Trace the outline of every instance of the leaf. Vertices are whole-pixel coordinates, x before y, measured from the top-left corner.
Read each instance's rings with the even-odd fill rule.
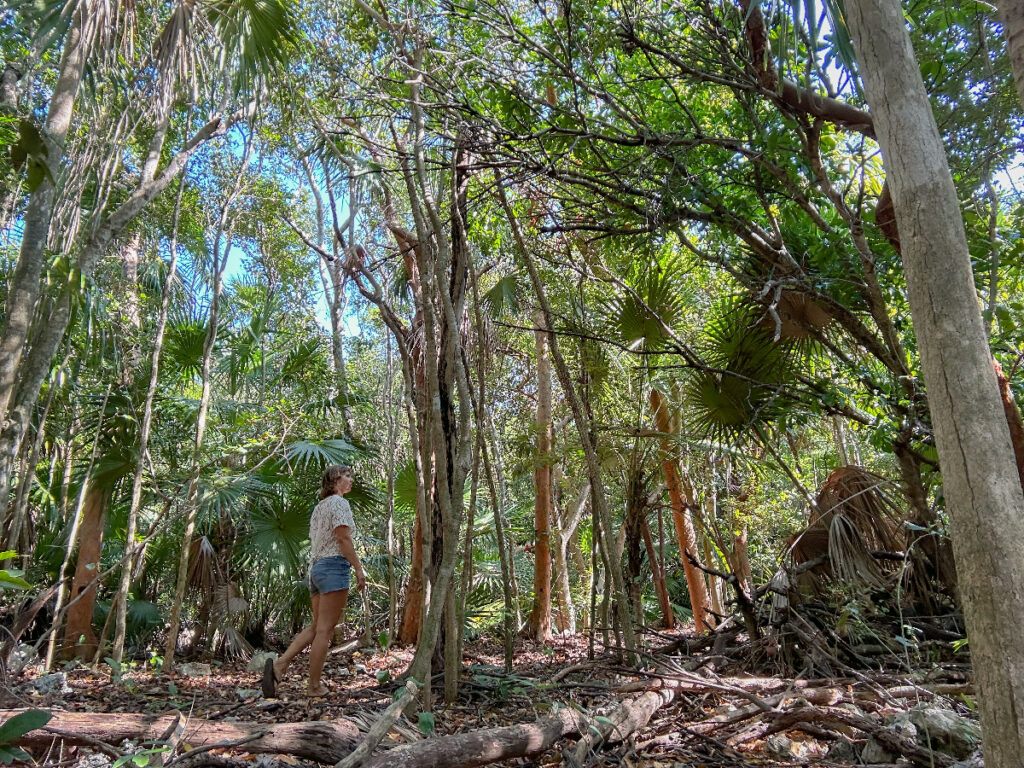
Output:
[[[320,441],[301,440],[290,444],[286,449],[286,454],[289,460],[296,462],[307,468],[312,464],[318,466],[329,464],[343,464],[351,460],[354,455],[358,453],[358,449],[346,440],[339,438]]]
[[[0,569],[0,589],[30,589],[32,585],[10,571],[4,569]]]
[[[499,317],[516,313],[521,309],[524,299],[524,291],[520,277],[516,274],[510,274],[499,279],[493,287],[484,294],[483,302],[491,317]]]
[[[0,725],[0,744],[5,745],[10,744],[29,732],[44,726],[52,719],[52,712],[36,709],[29,709],[10,718]]]
[[[428,736],[434,732],[435,728],[435,717],[433,713],[429,712],[420,712],[418,720],[418,727],[421,733]]]
[[[0,746],[0,764],[8,765],[15,761],[22,762],[31,762],[31,756],[19,747]]]

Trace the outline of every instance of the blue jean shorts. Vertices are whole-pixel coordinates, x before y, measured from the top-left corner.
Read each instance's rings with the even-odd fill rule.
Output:
[[[326,593],[349,589],[351,567],[347,559],[340,555],[320,558],[313,563],[309,575],[309,586],[311,594],[317,594]]]

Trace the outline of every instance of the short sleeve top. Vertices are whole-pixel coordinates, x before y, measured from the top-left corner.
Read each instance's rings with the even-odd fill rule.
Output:
[[[317,504],[312,513],[310,523],[310,566],[321,558],[340,555],[333,531],[336,527],[344,525],[354,530],[354,520],[351,508],[347,500],[338,495],[332,495]]]

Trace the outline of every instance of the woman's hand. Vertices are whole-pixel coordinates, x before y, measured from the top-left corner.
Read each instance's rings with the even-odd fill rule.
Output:
[[[364,570],[360,567],[355,570],[356,586],[357,590],[361,591],[365,588],[366,584],[366,580]]]

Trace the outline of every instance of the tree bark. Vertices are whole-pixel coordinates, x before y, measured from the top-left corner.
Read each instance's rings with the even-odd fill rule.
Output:
[[[662,465],[671,504],[680,557],[686,579],[696,631],[701,632],[708,630],[708,591],[702,572],[687,558],[687,553],[697,558],[696,534],[690,512],[693,501],[685,497],[678,465],[668,437],[673,431],[664,397],[659,390],[652,388],[650,392],[650,403],[655,422],[655,428],[661,433]]]
[[[19,370],[41,286],[41,278],[46,263],[45,248],[57,192],[54,182],[59,174],[65,139],[69,130],[88,54],[89,42],[83,30],[87,10],[80,8],[73,12],[62,52],[58,77],[51,99],[43,131],[48,150],[47,163],[49,174],[31,194],[24,218],[24,226],[17,263],[9,285],[5,314],[6,321],[0,341],[0,428],[5,428],[15,391],[19,384]]]
[[[561,739],[585,731],[586,721],[582,714],[570,709],[566,709],[532,723],[486,729],[436,738],[394,748],[364,763],[362,768],[389,768],[396,765],[405,768],[475,768],[496,762],[541,754],[549,749]]]
[[[1017,766],[1024,751],[1024,648],[1019,641],[1024,634],[1024,562],[1019,545],[1024,538],[1024,501],[977,296],[960,208],[944,151],[898,0],[854,0],[845,6],[892,191],[914,325],[919,343],[953,536],[954,549],[981,706],[986,766],[993,768]]]
[[[536,437],[534,476],[535,503],[534,600],[529,622],[531,636],[540,643],[551,639],[551,570],[552,564],[551,545],[552,486],[551,463],[552,435],[552,400],[549,350],[543,315],[539,311],[534,315],[536,356],[537,396],[535,421]]]
[[[993,361],[999,387],[1001,401],[1009,430],[1017,468],[1022,488],[1024,488],[1024,424],[1008,380],[1003,371],[998,361]]]
[[[62,656],[68,658],[75,656],[84,660],[91,660],[96,649],[96,637],[92,627],[97,587],[94,578],[98,575],[103,538],[106,506],[109,495],[108,490],[91,483],[86,494],[82,520],[79,531],[79,546],[75,573],[70,593],[70,599],[75,601],[68,609],[63,641]]]
[[[569,572],[568,552],[569,544],[575,534],[590,495],[590,486],[585,482],[577,497],[559,522],[555,535],[556,539],[553,551],[554,563],[557,573],[556,585],[557,589],[556,596],[559,613],[559,629],[576,635],[576,610],[573,602]],[[579,575],[583,576],[583,569],[579,569]]]
[[[121,564],[122,569],[117,590],[114,596],[112,608],[116,618],[112,656],[118,664],[122,659],[126,634],[127,598],[131,583],[136,549],[135,541],[142,498],[143,479],[153,418],[153,407],[159,380],[160,363],[171,297],[176,273],[178,252],[177,241],[181,202],[185,184],[183,180],[179,185],[172,223],[172,235],[170,245],[170,259],[154,336],[149,378],[139,436],[138,460],[134,471],[127,524],[126,545]]]
[[[361,738],[359,728],[350,721],[283,723],[273,724],[215,721],[188,718],[183,720],[181,740],[194,748],[247,740],[233,749],[241,752],[273,754],[284,754],[321,763],[334,764],[350,753]],[[172,729],[180,714],[153,715],[130,713],[88,713],[55,711],[46,728],[30,731],[15,742],[19,746],[47,748],[57,739],[69,744],[89,746],[98,740],[112,745],[131,739],[136,742],[161,740]],[[0,719],[5,720],[26,710],[0,710]]]
[[[651,570],[653,582],[662,615],[662,628],[671,629],[675,627],[674,614],[664,575],[646,516],[641,519],[641,531]]]
[[[1018,0],[997,0],[996,4],[998,8],[1000,18],[1003,24],[1008,46],[1008,53],[1020,102],[1024,106],[1024,5]]]

